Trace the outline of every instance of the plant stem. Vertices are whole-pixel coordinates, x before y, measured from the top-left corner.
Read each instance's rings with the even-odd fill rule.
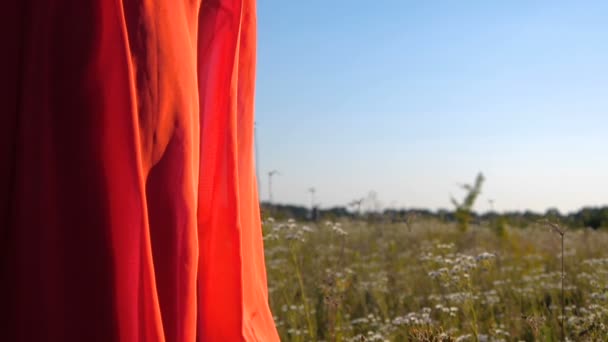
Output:
[[[300,291],[303,301],[304,309],[308,327],[309,336],[313,339],[315,338],[314,334],[314,330],[310,316],[309,306],[308,305],[308,301],[305,293],[305,289],[302,276],[296,254],[293,248],[291,248],[291,254],[294,265],[296,272],[295,271],[299,283]]]
[[[566,341],[565,328],[565,304],[564,281],[565,276],[564,261],[564,234],[561,234],[561,298],[562,318],[562,322],[561,326],[562,334],[562,341]]]
[[[544,220],[543,222],[548,225],[556,232],[560,235],[561,239],[561,317],[562,315],[561,322],[561,333],[562,341],[566,341],[565,322],[565,300],[564,283],[565,279],[564,254],[564,241],[566,230],[556,223],[551,222],[548,220]]]

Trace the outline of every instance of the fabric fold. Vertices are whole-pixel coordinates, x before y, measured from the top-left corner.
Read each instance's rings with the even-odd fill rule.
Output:
[[[3,111],[0,128],[0,219],[1,275],[6,288],[0,294],[3,307],[0,335],[6,341],[279,341],[269,308],[253,150],[256,21],[254,0],[139,0],[78,1],[10,0],[3,6],[1,43],[7,53],[0,57]]]

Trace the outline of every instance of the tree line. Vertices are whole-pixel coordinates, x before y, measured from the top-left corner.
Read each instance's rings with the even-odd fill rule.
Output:
[[[285,219],[292,218],[299,221],[347,219],[378,222],[406,222],[412,218],[421,219],[432,219],[447,223],[462,223],[463,209],[458,207],[453,210],[443,209],[435,210],[411,208],[407,209],[385,209],[381,211],[368,211],[358,212],[346,206],[337,206],[329,208],[312,210],[304,206],[280,204],[270,204],[264,201],[261,205],[264,216],[271,216],[277,219]],[[471,210],[466,212],[467,219],[474,225],[500,220],[509,226],[523,228],[536,223],[542,220],[547,219],[571,228],[590,228],[595,229],[608,228],[608,206],[600,207],[585,207],[575,212],[564,214],[555,209],[549,209],[543,213],[531,211],[513,211],[500,213],[495,211],[480,213]]]

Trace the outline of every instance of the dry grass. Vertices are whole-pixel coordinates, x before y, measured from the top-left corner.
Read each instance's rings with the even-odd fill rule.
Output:
[[[405,224],[370,225],[360,222],[328,222],[316,225],[266,220],[264,230],[271,305],[282,341],[558,341],[562,339],[562,322],[567,339],[574,341],[608,341],[608,301],[608,231],[573,230],[564,235],[564,262],[563,309],[565,314],[562,321],[562,289],[561,237],[548,227],[542,225],[524,230],[510,229],[500,235],[485,227],[474,227],[463,234],[454,226],[428,221],[416,221]]]

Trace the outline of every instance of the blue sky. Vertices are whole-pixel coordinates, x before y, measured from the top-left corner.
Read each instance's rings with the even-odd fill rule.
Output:
[[[258,0],[258,57],[256,107],[261,198],[268,199],[266,172],[275,168],[282,173],[273,180],[273,198],[281,203],[310,204],[308,188],[314,185],[320,206],[342,205],[374,189],[385,206],[403,207],[450,208],[449,195],[461,196],[457,183],[472,182],[477,172],[482,171],[487,179],[477,210],[488,210],[488,199],[494,199],[497,210],[544,210],[552,206],[566,212],[588,205],[608,205],[608,7],[607,1],[458,1]]]

